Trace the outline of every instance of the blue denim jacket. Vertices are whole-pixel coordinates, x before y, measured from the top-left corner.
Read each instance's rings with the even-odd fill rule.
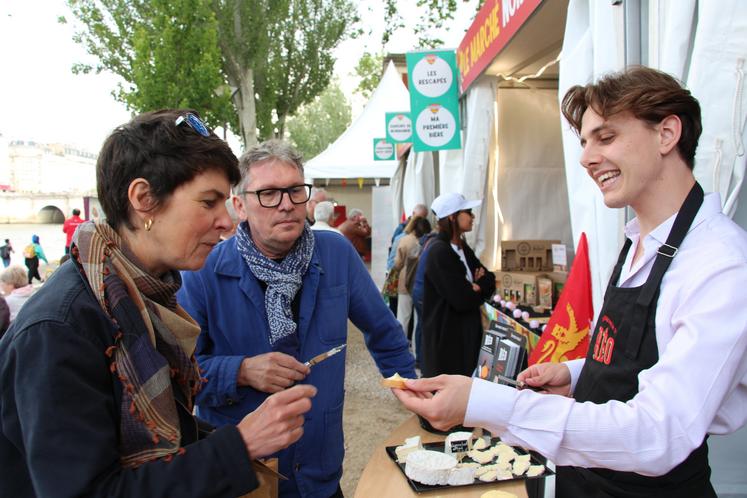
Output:
[[[216,425],[235,424],[262,403],[268,395],[248,387],[236,387],[238,371],[242,358],[270,352],[269,328],[265,310],[264,291],[237,251],[235,237],[215,247],[201,271],[183,273],[183,285],[178,295],[179,302],[202,327],[197,347],[198,359],[208,381],[197,398],[199,416]],[[315,231],[315,247],[309,267],[303,278],[297,331],[300,343],[299,361],[305,361],[346,341],[348,318],[364,333],[366,344],[383,376],[389,376],[397,372],[406,377],[415,377],[414,360],[408,349],[408,343],[401,327],[381,298],[378,290],[353,246],[342,235],[328,231]],[[291,480],[281,482],[280,496],[329,497],[336,491],[341,476],[344,451],[342,421],[344,394],[345,354],[338,354],[315,367],[303,382],[316,385],[318,392],[306,417],[303,437],[295,444],[279,453],[280,462],[279,471]]]

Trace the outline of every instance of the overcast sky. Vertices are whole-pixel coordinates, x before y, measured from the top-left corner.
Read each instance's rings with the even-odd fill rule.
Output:
[[[0,133],[8,140],[32,140],[45,143],[66,143],[96,153],[105,138],[114,127],[129,120],[129,114],[122,104],[115,101],[111,94],[116,85],[116,77],[108,73],[84,75],[72,75],[71,66],[77,62],[94,62],[83,48],[72,41],[74,28],[72,23],[60,24],[56,19],[61,15],[73,20],[64,0],[1,0],[0,6]],[[378,51],[383,25],[382,17],[380,0],[361,2],[361,14],[367,19],[373,20],[373,34],[346,42],[339,47],[336,74],[344,91],[349,92],[358,84],[351,74],[363,50]],[[457,48],[474,10],[474,0],[465,6],[462,6],[454,26],[442,35],[448,47]],[[389,52],[405,52],[413,49],[416,40],[409,30],[400,30],[386,47]],[[401,0],[404,16],[415,15],[411,0]],[[233,142],[232,147],[236,148],[239,142]]]

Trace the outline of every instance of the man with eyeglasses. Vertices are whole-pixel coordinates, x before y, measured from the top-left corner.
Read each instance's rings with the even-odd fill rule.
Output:
[[[232,201],[242,220],[235,236],[214,248],[201,272],[185,272],[178,301],[201,326],[196,353],[207,380],[197,398],[198,415],[217,426],[233,423],[258,406],[269,395],[300,382],[316,385],[319,390],[304,424],[304,434],[298,442],[279,453],[279,471],[290,480],[280,482],[280,496],[339,497],[344,452],[342,424],[345,354],[337,354],[310,369],[304,362],[346,342],[348,317],[364,333],[367,346],[382,374],[415,377],[414,361],[399,323],[389,311],[355,249],[345,238],[328,231],[312,231],[307,223],[305,205],[310,198],[311,186],[305,183],[301,159],[291,147],[273,139],[249,149],[239,161],[242,178]]]

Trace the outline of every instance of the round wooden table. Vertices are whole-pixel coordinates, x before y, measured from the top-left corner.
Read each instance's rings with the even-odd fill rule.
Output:
[[[385,450],[387,446],[403,445],[405,438],[419,435],[423,443],[444,441],[445,436],[430,433],[421,428],[417,416],[413,415],[395,429],[383,443],[377,446],[362,473],[355,492],[355,498],[368,498],[391,497],[404,498],[409,497],[436,498],[445,497],[478,498],[484,493],[490,490],[495,489],[512,493],[519,498],[527,498],[527,494],[523,480],[500,483],[444,488],[419,494],[413,491],[404,475],[395,462],[390,459]]]

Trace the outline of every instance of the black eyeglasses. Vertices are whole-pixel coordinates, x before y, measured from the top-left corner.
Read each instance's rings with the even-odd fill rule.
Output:
[[[259,203],[262,207],[269,208],[276,207],[282,203],[283,194],[287,194],[291,202],[296,205],[305,203],[309,200],[312,184],[302,184],[283,188],[270,188],[253,191],[242,191],[242,194],[256,194]]]
[[[185,123],[191,127],[195,131],[199,134],[205,137],[210,137],[210,132],[206,126],[199,117],[192,113],[187,113],[187,114],[180,116],[175,120],[175,124],[177,127],[182,124]]]

